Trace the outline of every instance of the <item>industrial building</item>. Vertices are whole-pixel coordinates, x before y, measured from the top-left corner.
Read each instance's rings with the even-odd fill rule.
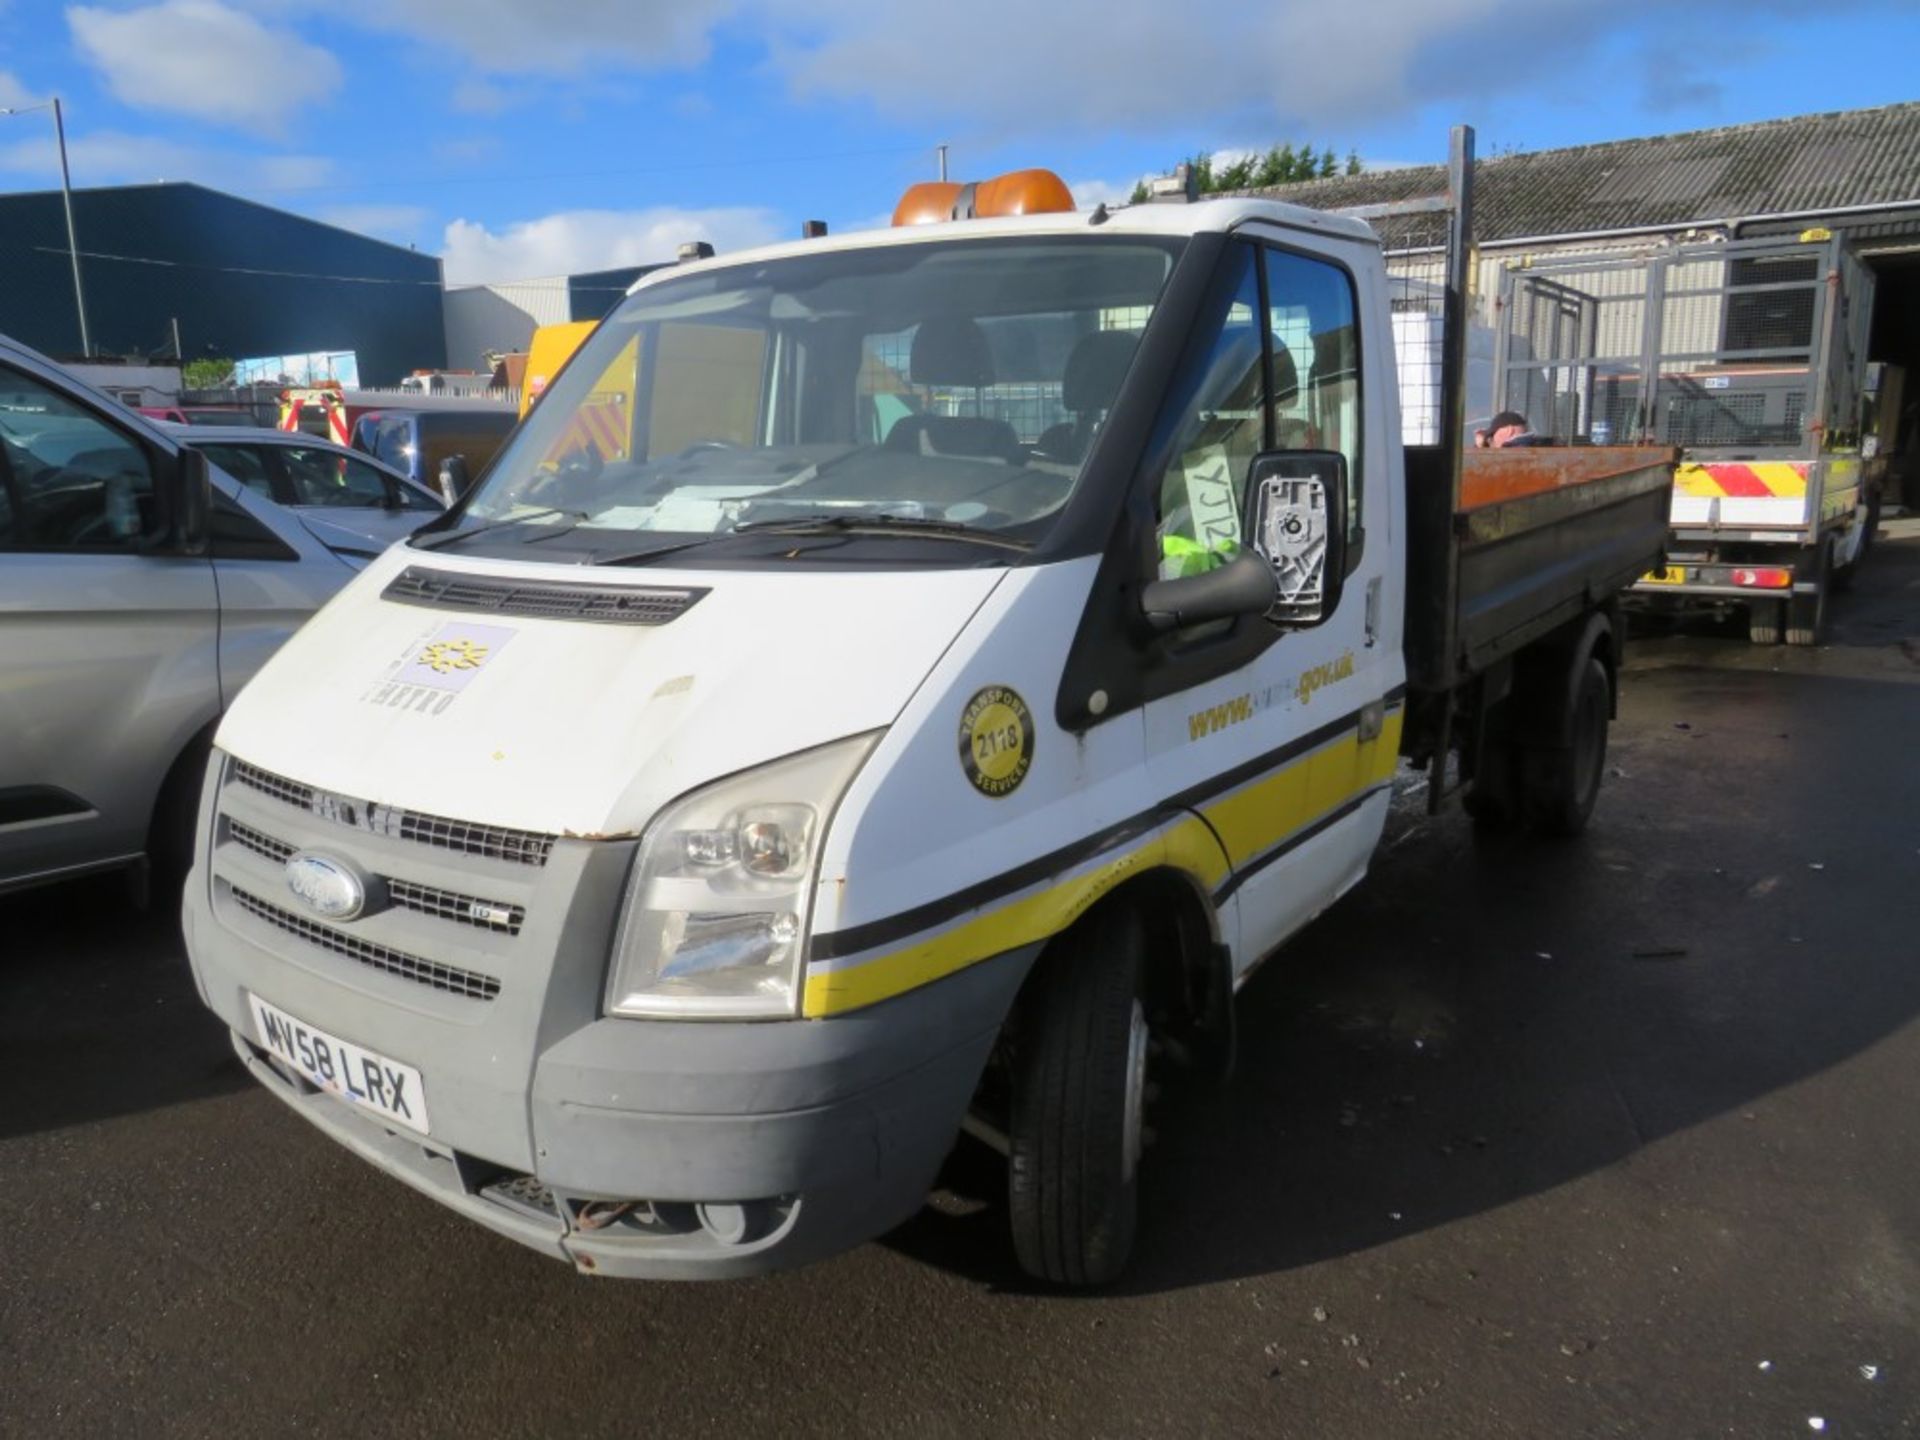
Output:
[[[191,183],[166,182],[73,190],[75,229],[91,351],[95,356],[152,357],[177,353],[183,358],[240,358],[334,350],[355,352],[362,385],[392,385],[412,370],[446,365],[440,259]],[[57,358],[82,358],[81,332],[61,193],[50,191],[0,195],[0,331]]]
[[[1920,102],[1568,148],[1494,156],[1476,164],[1474,233],[1480,261],[1475,277],[1479,318],[1491,323],[1504,276],[1521,273],[1544,259],[1577,254],[1604,258],[1681,243],[1831,233],[1843,236],[1874,278],[1866,358],[1910,376],[1906,403],[1912,409],[1914,378],[1920,378]],[[1392,169],[1280,187],[1262,193],[1321,209],[1368,209],[1440,194],[1447,184],[1443,165]],[[1411,257],[1432,222],[1418,215],[1375,218],[1390,249]],[[1920,420],[1917,413],[1906,420],[1910,437]]]
[[[525,351],[537,326],[600,319],[606,315],[639,277],[660,266],[630,266],[613,269],[508,282],[450,287],[445,296],[446,349],[449,365],[457,369],[487,369],[487,357]]]

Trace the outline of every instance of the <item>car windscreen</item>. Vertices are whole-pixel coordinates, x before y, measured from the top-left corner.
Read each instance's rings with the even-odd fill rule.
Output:
[[[597,329],[523,423],[467,505],[462,524],[484,523],[496,539],[535,537],[515,516],[564,514],[574,533],[568,543],[629,545],[637,532],[709,537],[749,526],[840,520],[851,525],[921,523],[1037,541],[1068,498],[1184,243],[1178,239],[1067,234],[1057,236],[908,242],[786,257],[689,273],[639,290]]]

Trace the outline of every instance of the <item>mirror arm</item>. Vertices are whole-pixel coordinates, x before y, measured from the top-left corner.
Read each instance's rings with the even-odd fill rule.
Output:
[[[1258,552],[1247,546],[1226,564],[1202,574],[1150,581],[1141,592],[1142,613],[1147,624],[1154,632],[1163,634],[1185,626],[1220,619],[1264,614],[1275,602],[1276,582],[1270,566]]]

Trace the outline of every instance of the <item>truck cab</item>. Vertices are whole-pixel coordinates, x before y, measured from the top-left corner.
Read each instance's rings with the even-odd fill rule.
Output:
[[[815,1259],[880,1233],[915,1211],[963,1125],[1008,1155],[1009,1211],[1022,1265],[1058,1284],[1111,1280],[1131,1248],[1150,1065],[1167,1053],[1224,1065],[1235,991],[1269,953],[1362,878],[1382,829],[1408,711],[1408,510],[1386,273],[1376,235],[1361,222],[1262,201],[956,219],[697,261],[645,277],[585,343],[461,506],[369,567],[248,689],[219,732],[184,916],[196,979],[251,1072],[298,1112],[381,1168],[490,1228],[598,1275],[739,1276]],[[1612,656],[1582,598],[1550,619],[1567,673],[1601,677],[1578,722],[1605,731]],[[1603,562],[1616,587],[1657,557],[1667,490],[1642,483],[1634,533]],[[1518,595],[1511,522],[1500,531],[1504,617]]]

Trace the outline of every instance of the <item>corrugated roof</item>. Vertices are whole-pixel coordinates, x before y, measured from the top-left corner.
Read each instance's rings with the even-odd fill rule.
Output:
[[[1750,216],[1920,204],[1920,101],[1871,109],[1817,114],[1745,125],[1481,159],[1476,166],[1476,235],[1482,244],[1532,237],[1709,224]],[[1261,193],[1314,208],[1336,209],[1436,195],[1445,191],[1445,167],[1434,164],[1278,187]]]

